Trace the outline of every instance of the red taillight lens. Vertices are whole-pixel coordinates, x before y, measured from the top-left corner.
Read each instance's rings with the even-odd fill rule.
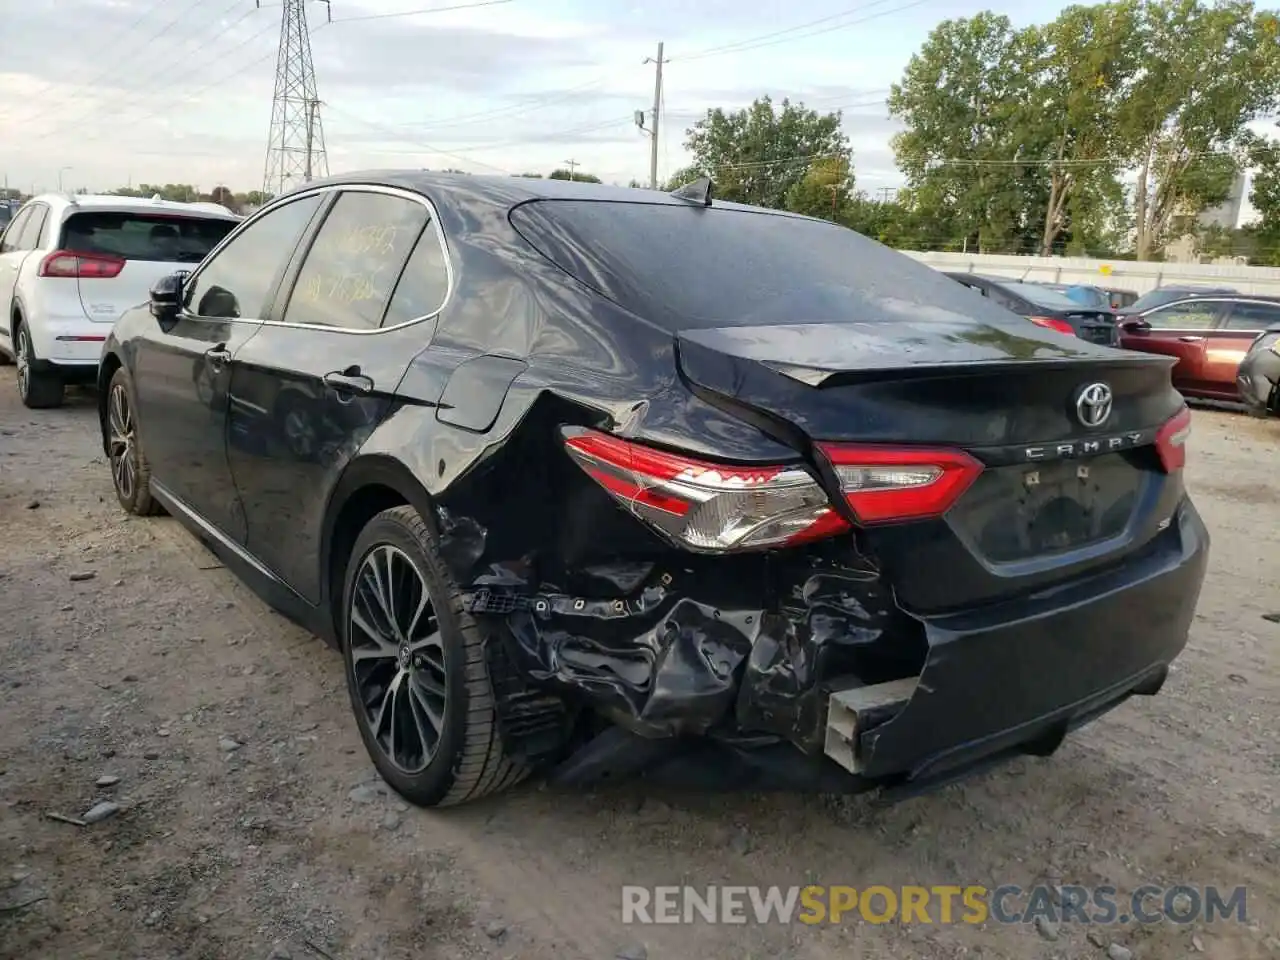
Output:
[[[39,266],[38,277],[102,279],[114,278],[120,274],[126,263],[126,259],[107,255],[86,253],[68,250],[57,250],[44,257]]]
[[[1064,321],[1053,318],[1033,316],[1028,318],[1033,323],[1069,335],[1074,336],[1075,332],[1071,325]]]
[[[1184,406],[1180,411],[1159,428],[1156,437],[1156,446],[1164,470],[1169,474],[1184,468],[1186,460],[1186,442],[1190,434],[1192,418],[1190,409]]]
[[[654,449],[607,434],[582,429],[566,437],[565,444],[574,461],[629,510],[683,546],[699,552],[720,552],[796,545],[849,531],[849,524],[833,507],[825,489],[803,465],[738,466],[714,463]],[[981,472],[982,466],[964,453],[832,444],[821,447],[839,477],[846,498],[863,524],[923,518],[944,513]]]
[[[839,479],[847,501],[861,523],[866,524],[919,519],[941,516],[962,496],[982,472],[983,465],[963,451],[873,446],[830,444],[819,446],[831,463]]]

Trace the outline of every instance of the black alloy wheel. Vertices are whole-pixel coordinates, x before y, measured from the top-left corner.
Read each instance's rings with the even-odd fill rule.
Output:
[[[426,583],[409,556],[397,546],[382,542],[365,555],[356,574],[349,616],[350,659],[365,721],[379,749],[396,769],[409,776],[427,768],[441,741],[448,697],[444,647],[439,623]]]
[[[437,549],[434,534],[414,509],[404,505],[381,512],[367,524],[357,539],[345,574],[341,628],[349,696],[363,742],[380,775],[401,795],[418,806],[445,806],[464,802],[512,786],[527,774],[527,765],[504,754],[484,650],[484,632],[462,608],[461,595]]]

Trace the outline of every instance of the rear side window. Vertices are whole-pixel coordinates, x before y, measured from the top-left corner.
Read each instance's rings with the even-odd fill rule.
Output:
[[[878,322],[983,319],[1007,323],[1010,314],[986,300],[974,297],[942,273],[848,229],[827,222],[725,207],[627,202],[542,199],[514,207],[509,218],[521,235],[557,266],[629,310],[672,329],[843,321]]]
[[[129,260],[198,264],[236,225],[235,221],[193,216],[123,212],[81,212],[70,215],[63,223],[59,247],[75,251],[110,255]]]
[[[1253,303],[1235,303],[1229,316],[1223,325],[1223,329],[1246,331],[1261,331],[1280,322],[1280,304],[1272,305]]]
[[[8,226],[0,243],[0,253],[12,252],[22,249],[19,245],[20,236],[31,215],[31,208],[29,207],[20,211]]]
[[[434,228],[429,223],[420,236],[396,286],[382,324],[383,327],[391,327],[434,314],[442,307],[448,291],[449,279],[444,253]]]
[[[428,210],[421,204],[398,196],[354,191],[341,194],[323,223],[303,263],[283,319],[291,323],[368,330],[378,327],[409,254],[428,223]]]
[[[33,209],[31,215],[24,228],[19,242],[22,249],[30,250],[39,249],[41,237],[49,212],[49,206],[42,204],[37,204]]]

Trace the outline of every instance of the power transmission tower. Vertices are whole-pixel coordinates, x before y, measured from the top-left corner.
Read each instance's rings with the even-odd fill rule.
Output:
[[[662,105],[662,88],[663,78],[662,69],[665,62],[663,55],[664,44],[659,41],[656,59],[647,57],[643,63],[656,63],[654,100],[650,117],[650,126],[646,129],[644,111],[636,111],[635,117],[637,126],[649,135],[651,142],[650,165],[650,189],[657,190],[658,147]]]
[[[317,176],[328,176],[328,168],[324,137],[319,112],[320,107],[305,8],[306,0],[283,0],[281,24],[271,122],[265,166],[263,192],[269,195],[278,195]],[[332,20],[329,0],[317,0],[326,4],[328,20]]]

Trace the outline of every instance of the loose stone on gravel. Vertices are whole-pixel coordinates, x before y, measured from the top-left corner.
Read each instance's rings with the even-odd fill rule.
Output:
[[[96,578],[96,572],[84,571],[73,573],[68,577],[71,582],[85,582]]]
[[[239,750],[243,745],[234,739],[227,737],[222,737],[218,742],[220,750],[226,753],[230,753]]]
[[[486,924],[484,929],[485,933],[490,939],[497,940],[502,938],[505,934],[507,930],[506,924],[499,920],[492,920]]]
[[[1051,941],[1056,941],[1059,936],[1058,925],[1043,915],[1037,915],[1035,919],[1035,927],[1042,938]]]
[[[385,790],[376,784],[360,784],[352,789],[349,793],[349,799],[353,802],[359,804],[373,803],[379,800],[385,794]]]
[[[102,775],[95,782],[95,786],[102,788],[112,787],[119,783],[121,778],[119,776],[109,775]]]
[[[90,808],[81,818],[86,824],[92,824],[100,822],[109,818],[120,812],[121,808],[117,803],[110,801],[103,801]]]
[[[1110,960],[1132,960],[1133,955],[1131,950],[1117,943],[1113,943],[1108,947],[1107,954]]]
[[[643,944],[638,943],[627,946],[619,950],[615,955],[615,960],[648,960],[648,954],[647,949]]]

